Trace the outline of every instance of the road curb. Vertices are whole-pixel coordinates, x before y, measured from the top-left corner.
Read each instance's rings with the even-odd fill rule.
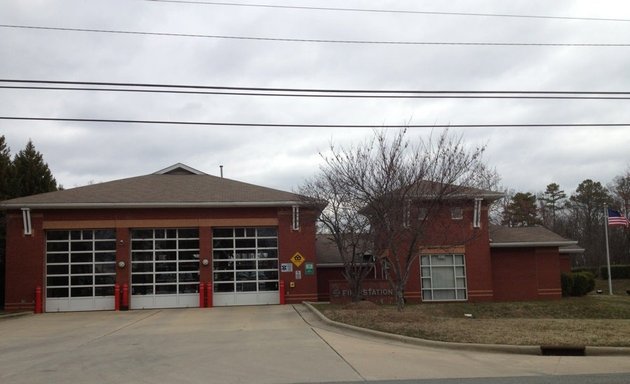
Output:
[[[302,303],[323,322],[331,326],[385,339],[426,347],[456,350],[460,350],[484,352],[535,355],[542,355],[541,346],[521,345],[486,344],[446,342],[430,340],[389,333],[355,326],[330,320],[318,310],[309,302]],[[591,347],[587,346],[585,349],[585,356],[615,356],[630,355],[630,348],[624,347]]]

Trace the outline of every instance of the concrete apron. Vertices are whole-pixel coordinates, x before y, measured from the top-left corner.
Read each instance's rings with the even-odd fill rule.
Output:
[[[25,383],[77,382],[90,383],[168,382],[173,383],[294,383],[338,381],[360,381],[368,379],[401,379],[446,378],[630,372],[626,357],[547,357],[440,349],[413,345],[336,328],[322,322],[303,305],[157,310],[118,312],[54,313],[0,320],[0,383]]]

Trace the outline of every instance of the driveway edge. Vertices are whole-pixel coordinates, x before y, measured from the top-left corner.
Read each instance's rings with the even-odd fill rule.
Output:
[[[10,312],[8,313],[0,313],[0,320],[9,319],[13,318],[22,317],[30,315],[33,315],[33,312]]]
[[[368,335],[420,346],[436,348],[462,350],[483,352],[502,353],[537,355],[542,355],[540,346],[522,345],[489,344],[463,343],[437,341],[418,338],[395,334],[359,327],[331,320],[324,315],[309,302],[302,303],[323,322],[331,326],[349,330]],[[624,347],[591,347],[587,346],[585,349],[585,356],[613,356],[630,355],[630,348]]]

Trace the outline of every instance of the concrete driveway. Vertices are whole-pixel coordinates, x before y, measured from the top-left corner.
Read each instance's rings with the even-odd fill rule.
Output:
[[[119,312],[55,313],[0,320],[0,383],[293,383],[398,379],[520,376],[630,372],[627,356],[613,357],[550,357],[497,354],[426,348],[363,336],[359,336],[324,325],[302,306],[276,306],[157,310]]]

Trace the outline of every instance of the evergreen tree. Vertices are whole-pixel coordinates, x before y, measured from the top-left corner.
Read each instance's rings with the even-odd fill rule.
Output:
[[[547,186],[545,191],[540,198],[542,211],[543,221],[545,225],[556,231],[556,216],[558,211],[562,209],[563,203],[567,196],[557,183],[552,183]]]
[[[57,191],[57,186],[56,181],[51,172],[47,163],[44,162],[42,154],[36,150],[31,140],[29,140],[25,148],[16,155],[13,162],[14,174],[12,191],[14,196],[18,197],[53,191]]]
[[[0,136],[0,201],[5,200],[13,196],[10,191],[11,182],[12,178],[13,170],[10,154],[10,148],[6,145],[6,141],[4,136]]]
[[[513,195],[503,214],[503,224],[507,225],[522,226],[530,226],[539,223],[537,216],[536,196],[529,192],[524,193],[518,192]]]

